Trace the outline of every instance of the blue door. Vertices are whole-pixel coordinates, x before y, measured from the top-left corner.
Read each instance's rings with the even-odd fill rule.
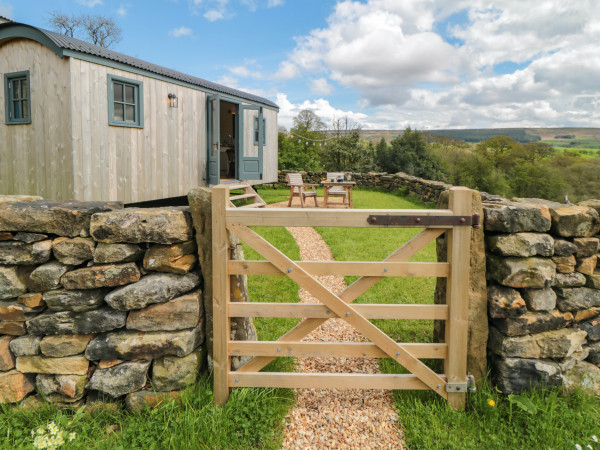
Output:
[[[219,184],[220,178],[220,99],[218,95],[209,95],[207,98],[207,177],[209,185],[215,185]]]
[[[262,180],[263,176],[263,149],[265,142],[265,124],[262,107],[246,105],[239,105],[239,118],[237,124],[239,128],[238,138],[238,149],[237,153],[238,159],[237,172],[239,180]]]

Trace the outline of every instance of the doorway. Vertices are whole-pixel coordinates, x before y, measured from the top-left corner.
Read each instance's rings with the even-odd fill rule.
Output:
[[[236,133],[237,105],[228,101],[220,100],[220,133],[221,141],[219,159],[219,163],[220,182],[236,180],[237,158],[237,138]]]

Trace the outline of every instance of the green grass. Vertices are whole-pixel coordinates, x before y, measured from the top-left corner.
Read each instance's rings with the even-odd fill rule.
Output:
[[[123,410],[111,411],[105,410],[93,415],[80,411],[60,410],[51,405],[32,411],[19,411],[5,405],[0,412],[0,449],[32,448],[31,430],[46,426],[49,422],[53,422],[66,433],[75,432],[78,437],[70,444],[66,444],[63,448],[86,449],[129,449],[133,448],[156,449],[246,449],[250,448],[273,449],[279,448],[284,417],[293,401],[293,391],[283,389],[234,389],[226,406],[222,408],[214,406],[210,380],[206,377],[197,386],[185,392],[179,401],[167,402],[153,409],[148,409],[138,414],[131,414]]]

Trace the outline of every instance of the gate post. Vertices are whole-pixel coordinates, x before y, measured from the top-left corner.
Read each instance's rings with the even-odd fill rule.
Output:
[[[446,299],[449,309],[449,316],[445,329],[448,348],[448,355],[444,365],[448,383],[466,383],[467,377],[468,314],[469,300],[470,246],[472,227],[456,226],[448,231],[448,259],[451,269],[450,275],[447,280]],[[455,187],[450,189],[449,196],[449,208],[454,215],[472,215],[472,193],[470,189],[462,187]],[[465,406],[465,392],[448,393],[448,404],[456,410],[463,410]]]
[[[212,188],[213,195],[212,208],[212,226],[213,240],[212,244],[213,264],[213,353],[214,369],[213,373],[214,381],[214,402],[218,405],[225,405],[228,399],[230,391],[228,384],[228,374],[231,364],[227,346],[230,335],[230,323],[228,315],[228,306],[230,299],[230,279],[228,275],[227,268],[229,253],[229,232],[226,227],[226,211],[229,201],[229,193],[226,187],[217,186]]]

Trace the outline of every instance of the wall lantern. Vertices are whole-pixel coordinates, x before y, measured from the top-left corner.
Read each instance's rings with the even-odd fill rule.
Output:
[[[173,108],[177,108],[178,106],[178,97],[173,93],[169,93],[168,96],[169,107]]]

